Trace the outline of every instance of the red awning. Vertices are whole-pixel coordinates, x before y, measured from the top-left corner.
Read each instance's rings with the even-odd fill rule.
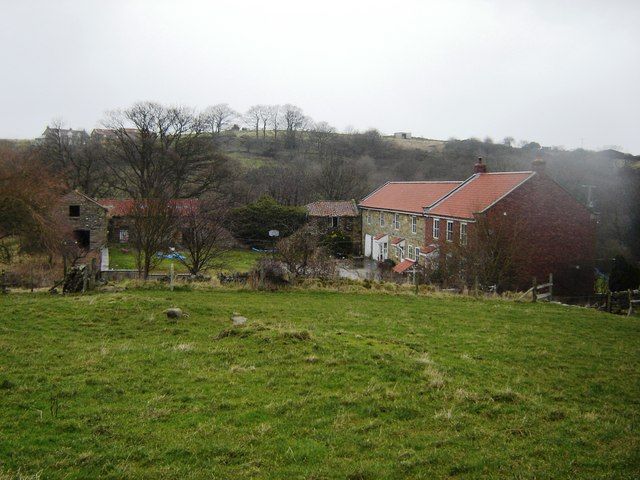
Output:
[[[393,271],[400,274],[403,273],[414,265],[415,261],[414,261],[410,259],[405,259],[394,267]]]

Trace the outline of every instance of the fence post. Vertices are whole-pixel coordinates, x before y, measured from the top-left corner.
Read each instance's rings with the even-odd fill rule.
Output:
[[[553,275],[551,272],[549,275],[549,301],[551,302],[553,298]]]
[[[628,289],[628,298],[629,306],[627,316],[631,316],[633,313],[633,302],[632,304],[633,296],[632,289]]]
[[[537,284],[536,277],[533,277],[533,279],[532,284],[533,282],[532,289],[532,302],[534,302],[534,304],[537,300]]]
[[[170,267],[170,290],[173,291],[174,289],[174,266],[173,262],[171,262]]]

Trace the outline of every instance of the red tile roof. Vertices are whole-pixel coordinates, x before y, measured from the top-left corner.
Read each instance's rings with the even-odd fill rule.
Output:
[[[388,235],[389,234],[382,233],[377,235],[374,237],[374,241],[375,239],[376,241],[381,239]]]
[[[427,254],[431,253],[436,250],[437,250],[437,245],[431,244],[432,245],[424,246],[420,247],[420,254]]]
[[[414,265],[415,261],[414,261],[410,259],[405,259],[394,267],[393,271],[397,273],[403,273]]]
[[[391,240],[391,244],[393,245],[397,245],[405,241],[405,239],[400,237],[395,237]]]
[[[96,202],[108,210],[108,217],[123,217],[129,215],[133,206],[134,199],[100,199]],[[199,200],[190,198],[191,199],[176,199],[171,201],[172,204],[178,212],[184,214],[193,208],[197,208],[199,204]]]
[[[456,189],[429,209],[427,213],[431,216],[441,216],[468,219],[474,219],[474,213],[482,212],[533,176],[535,172],[526,171],[522,172],[476,173]]]
[[[306,208],[310,216],[329,217],[358,217],[358,210],[354,200],[349,200],[347,201],[319,201],[308,204]]]
[[[430,206],[460,185],[463,182],[455,181],[422,181],[418,182],[389,182],[384,185],[363,199],[359,204],[360,207],[390,210],[412,213],[423,213],[423,209]]]

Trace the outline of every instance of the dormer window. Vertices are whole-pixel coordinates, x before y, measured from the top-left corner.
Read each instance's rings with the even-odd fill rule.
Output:
[[[79,217],[80,215],[80,206],[78,205],[70,205],[69,208],[69,217]]]

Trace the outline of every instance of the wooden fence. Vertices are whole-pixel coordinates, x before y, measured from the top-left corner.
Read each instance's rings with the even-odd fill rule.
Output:
[[[543,284],[538,284],[535,276],[532,281],[532,287],[522,294],[519,298],[520,300],[530,293],[531,293],[532,297],[532,302],[536,302],[540,300],[551,301],[553,297],[553,274],[549,274],[548,282]]]

